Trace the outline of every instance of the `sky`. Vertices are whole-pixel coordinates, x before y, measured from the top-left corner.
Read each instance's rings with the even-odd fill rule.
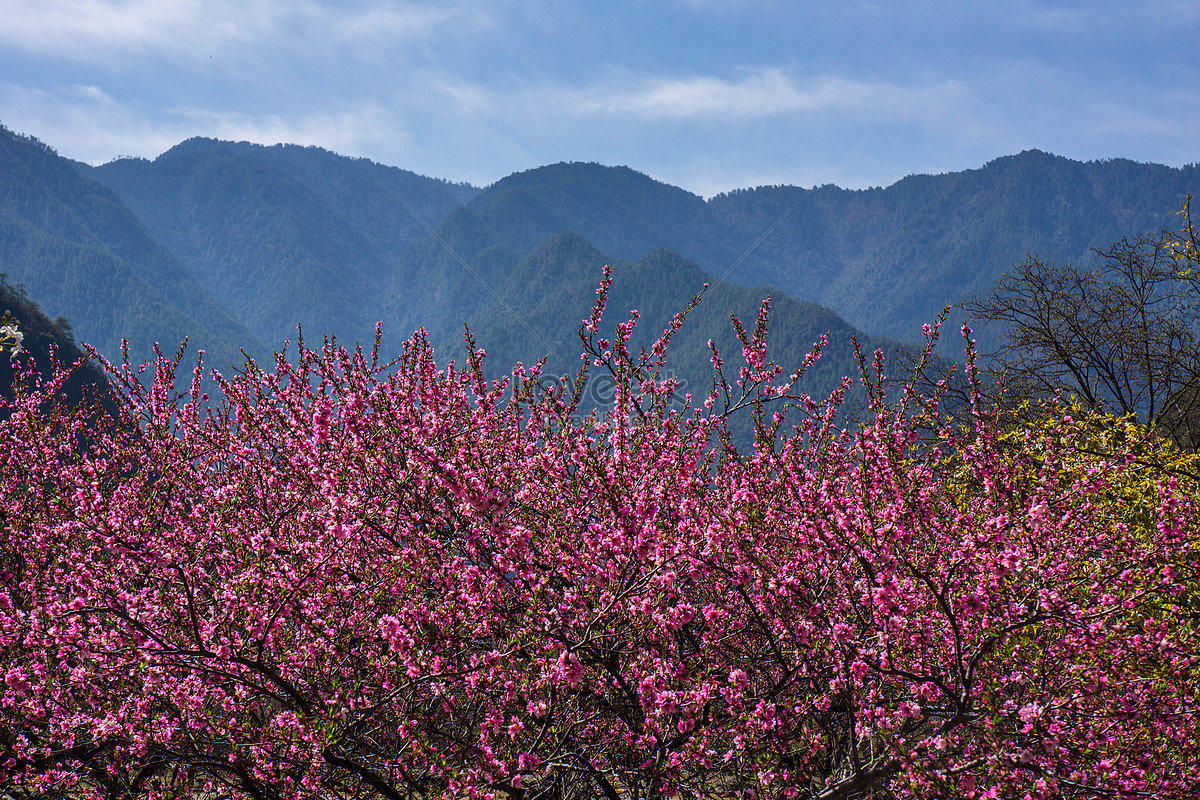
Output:
[[[728,190],[768,184],[886,186],[907,175],[974,169],[995,158],[1034,148],[1079,160],[1122,158],[1180,166],[1200,161],[1200,4],[1194,0],[988,0],[827,0],[652,0],[416,2],[381,0],[0,0],[0,125],[35,136],[65,156],[94,164],[129,155],[152,158],[191,136],[315,145],[444,179],[486,186],[510,173],[564,160],[628,166],[706,197]]]

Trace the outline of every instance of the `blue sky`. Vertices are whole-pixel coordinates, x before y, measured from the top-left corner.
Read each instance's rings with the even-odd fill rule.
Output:
[[[69,157],[97,164],[123,154],[153,157],[189,136],[311,144],[440,177],[485,185],[515,171],[564,160],[623,164],[706,196],[732,188],[781,183],[854,187],[889,184],[908,174],[971,169],[999,156],[1034,147],[1080,160],[1120,157],[1179,166],[1200,160],[1200,4],[1193,0],[1091,0],[1080,2],[899,0],[895,2],[708,0],[668,2],[416,2],[373,0],[0,0],[0,124],[36,136]]]

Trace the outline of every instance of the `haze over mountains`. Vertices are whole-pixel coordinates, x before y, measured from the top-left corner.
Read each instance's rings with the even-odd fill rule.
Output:
[[[516,173],[482,190],[308,147],[255,145],[191,138],[152,161],[125,158],[96,168],[68,161],[34,140],[0,129],[0,267],[51,315],[66,315],[79,338],[112,356],[124,335],[141,357],[156,340],[173,350],[184,334],[209,352],[208,364],[224,368],[240,361],[239,348],[261,359],[302,326],[310,342],[332,331],[348,344],[370,341],[375,321],[383,321],[392,352],[418,326],[450,357],[461,355],[462,324],[467,321],[496,372],[549,354],[552,373],[574,372],[579,363],[575,330],[590,308],[603,263],[613,263],[616,281],[607,321],[612,326],[637,307],[648,342],[706,281],[714,285],[679,338],[676,371],[694,381],[707,375],[707,338],[714,337],[727,353],[734,342],[727,317],[731,309],[749,323],[763,295],[773,296],[773,356],[793,365],[826,330],[832,345],[821,366],[823,384],[850,373],[849,338],[852,333],[869,346],[910,339],[947,304],[990,289],[1000,275],[1031,251],[1049,260],[1086,262],[1091,248],[1134,233],[1177,226],[1175,212],[1200,183],[1198,166],[1172,168],[1120,160],[1080,163],[1033,150],[998,159],[974,171],[906,178],[890,187],[851,191],[832,187],[758,187],[705,199],[626,168],[577,163],[551,165]]]

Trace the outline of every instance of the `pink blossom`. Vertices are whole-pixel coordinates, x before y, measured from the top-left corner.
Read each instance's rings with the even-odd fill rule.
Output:
[[[0,781],[31,797],[107,776],[118,787],[154,771],[152,793],[186,795],[205,783],[232,797],[335,798],[368,790],[367,774],[395,793],[481,798],[504,788],[600,795],[601,778],[621,796],[764,796],[1045,797],[1086,785],[1102,795],[1197,796],[1196,626],[1186,625],[1200,543],[1200,493],[1189,479],[1163,480],[1131,514],[1113,479],[1139,467],[1135,440],[1104,456],[1078,452],[1053,436],[1008,439],[982,414],[968,427],[922,427],[948,390],[911,384],[889,399],[881,352],[859,378],[877,389],[863,423],[843,428],[849,380],[824,401],[793,389],[824,341],[790,374],[768,356],[765,302],[752,330],[736,324],[742,364],[730,371],[713,349],[713,390],[699,409],[674,405],[658,359],[670,355],[666,333],[650,354],[630,352],[636,316],[600,337],[611,274],[606,270],[595,308],[582,327],[584,356],[618,378],[614,408],[580,421],[573,385],[520,368],[491,383],[473,366],[438,365],[424,332],[412,336],[391,368],[373,354],[305,346],[217,383],[210,409],[193,393],[173,402],[175,363],[164,356],[145,368],[107,364],[125,416],[110,425],[82,406],[47,412],[65,374],[26,377],[30,391],[0,401],[0,482],[6,497],[0,536],[0,725],[6,734]],[[801,410],[748,449],[734,444],[728,413],[740,403],[768,426],[785,403]],[[85,764],[52,754],[93,752]]]

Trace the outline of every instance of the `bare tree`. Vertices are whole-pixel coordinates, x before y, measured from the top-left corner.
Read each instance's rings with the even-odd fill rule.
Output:
[[[1043,396],[1061,393],[1120,415],[1133,415],[1187,449],[1195,450],[1200,443],[1200,301],[1192,268],[1196,250],[1187,246],[1191,219],[1182,236],[1169,232],[1120,240],[1097,254],[1097,260],[1089,269],[1056,265],[1030,255],[1002,278],[989,296],[962,304],[969,315],[1003,325],[997,349],[990,354],[991,364],[1016,396]]]

